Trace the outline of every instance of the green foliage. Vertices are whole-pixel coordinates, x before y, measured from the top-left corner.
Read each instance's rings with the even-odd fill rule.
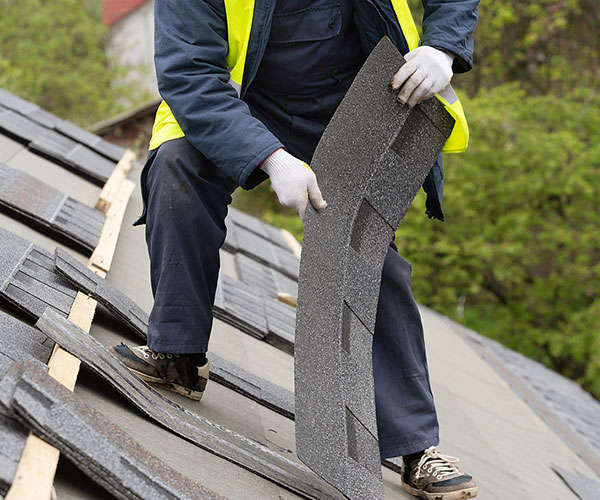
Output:
[[[472,142],[467,154],[446,156],[445,224],[433,223],[423,217],[423,198],[414,203],[397,234],[399,249],[414,265],[414,287],[417,300],[459,320],[464,306],[464,320],[469,325],[579,381],[596,395],[600,396],[600,217],[600,112],[600,94],[582,91],[562,99],[546,96],[529,97],[518,85],[503,85],[465,101],[471,124]]]
[[[401,253],[414,263],[413,284],[417,300],[539,361],[575,380],[600,399],[600,181],[600,95],[596,87],[600,77],[600,2],[594,0],[490,0],[480,3],[480,19],[475,38],[475,66],[471,73],[454,76],[454,85],[475,97],[463,99],[471,127],[471,146],[465,154],[445,156],[446,190],[444,206],[447,223],[431,222],[423,214],[425,197],[421,191],[396,235]],[[300,241],[303,226],[292,212],[278,209],[275,199],[264,186],[258,199],[249,193],[242,194],[245,209],[292,231]],[[417,22],[422,12],[421,0],[409,0]]]
[[[489,0],[480,3],[480,19],[475,35],[475,63],[473,71],[463,77],[458,77],[459,84],[473,95],[480,89],[511,81],[519,81],[522,87],[530,93],[569,93],[574,86],[594,86],[600,77],[600,38],[597,33],[600,22],[600,3],[596,0]]]
[[[0,86],[36,103],[49,111],[82,124],[88,124],[120,111],[124,100],[134,96],[130,88],[114,85],[114,80],[122,71],[116,68],[110,68],[103,45],[105,30],[99,18],[99,2],[88,0],[0,0]]]

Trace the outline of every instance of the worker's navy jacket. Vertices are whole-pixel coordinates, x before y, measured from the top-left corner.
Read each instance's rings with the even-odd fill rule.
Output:
[[[214,164],[245,188],[251,188],[264,179],[264,174],[256,168],[268,155],[283,145],[264,124],[253,116],[244,98],[257,73],[270,33],[275,0],[256,0],[242,87],[240,96],[228,82],[230,77],[226,62],[228,48],[227,21],[223,0],[186,1],[182,0],[155,0],[155,60],[160,94],[166,101],[189,141]],[[454,72],[465,72],[472,67],[473,31],[476,25],[478,0],[423,0],[424,10],[422,44],[444,49],[456,54]],[[403,54],[409,51],[390,0],[352,0],[354,18],[364,56],[368,55],[383,36],[389,36]],[[443,188],[443,177],[441,159],[434,166],[424,185],[428,194],[427,209],[431,216],[442,218],[441,203]]]

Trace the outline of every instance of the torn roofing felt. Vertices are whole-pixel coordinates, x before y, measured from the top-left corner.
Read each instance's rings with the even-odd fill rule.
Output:
[[[39,331],[0,310],[0,379],[4,376],[13,362],[28,359],[46,363],[50,356],[54,343]],[[0,495],[5,495],[12,482],[28,434],[27,430],[12,417],[3,412],[0,405],[0,463]]]
[[[121,429],[50,376],[37,365],[26,361],[13,364],[7,377],[3,380],[2,389],[10,393],[2,402],[18,421],[58,449],[83,472],[117,498],[148,500],[180,499],[217,500],[225,498],[202,486],[193,482],[170,467],[144,449]]]
[[[24,218],[33,225],[38,225],[51,231],[55,235],[66,239],[77,248],[81,247],[90,252],[96,247],[106,218],[105,213],[77,201],[56,189],[28,174],[0,163],[0,206],[5,208]]]
[[[143,413],[182,437],[213,453],[274,482],[285,488],[309,498],[318,499],[343,498],[333,488],[318,479],[310,470],[298,463],[286,458],[254,441],[229,430],[198,415],[175,403],[157,392],[130,372],[122,363],[91,336],[49,308],[36,323],[37,327],[67,350],[75,355]]]
[[[350,498],[367,500],[382,499],[384,494],[377,434],[372,369],[372,343],[383,262],[395,231],[451,132],[453,121],[438,101],[427,108],[419,105],[412,110],[398,102],[388,82],[389,78],[405,61],[389,39],[384,38],[372,52],[336,111],[316,149],[312,165],[329,208],[319,213],[308,206],[300,274],[295,352],[296,439],[298,456],[316,472]],[[340,170],[347,174],[340,178]]]

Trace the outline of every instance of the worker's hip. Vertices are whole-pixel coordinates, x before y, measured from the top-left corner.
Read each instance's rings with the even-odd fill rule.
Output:
[[[200,183],[207,183],[231,195],[238,186],[237,182],[226,175],[193,146],[185,137],[183,137],[164,142],[159,148],[149,152],[146,162],[141,172],[140,185],[143,205],[142,214],[133,224],[135,226],[145,224],[149,206],[154,198],[150,196],[150,189],[169,190],[173,192],[172,199],[177,197],[177,191],[181,192],[183,197],[187,190],[192,189]],[[148,181],[148,177],[152,169],[153,175],[158,175],[158,182],[153,182],[151,187]],[[226,197],[226,201],[230,202],[230,198]]]

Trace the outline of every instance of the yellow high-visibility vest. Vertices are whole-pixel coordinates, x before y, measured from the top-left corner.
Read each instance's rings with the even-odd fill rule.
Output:
[[[239,95],[241,91],[245,65],[253,19],[255,0],[224,0],[227,20],[228,44],[227,64],[230,72],[230,78],[229,83],[235,88]],[[457,153],[465,151],[468,145],[469,137],[469,129],[462,105],[451,86],[448,86],[436,96],[455,120],[455,125],[442,151],[446,153]],[[167,141],[182,137],[185,135],[165,101],[162,101],[157,111],[150,142],[149,149],[154,150]],[[391,0],[395,12],[410,51],[419,46],[420,36],[406,0]]]

